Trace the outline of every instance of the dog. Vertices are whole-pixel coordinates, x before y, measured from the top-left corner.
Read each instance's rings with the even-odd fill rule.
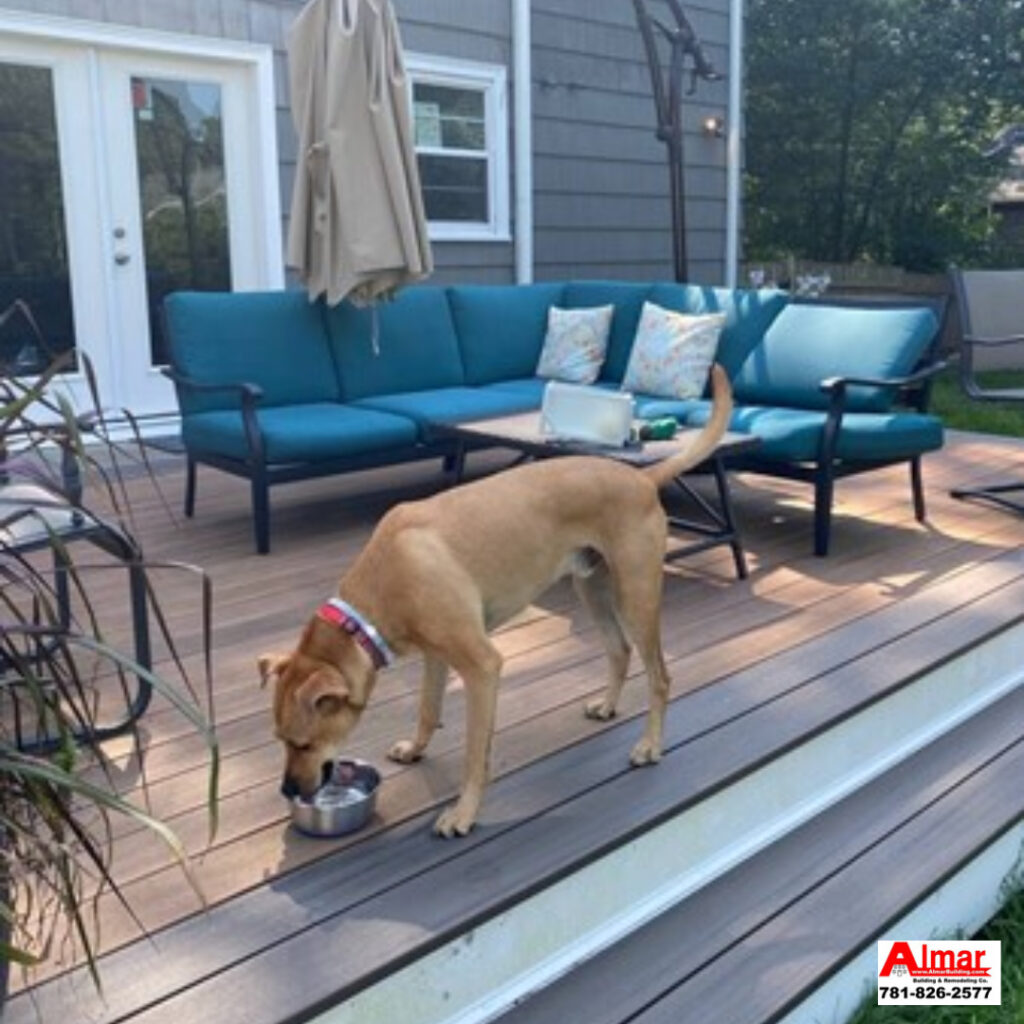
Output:
[[[634,644],[638,650],[648,678],[649,706],[645,732],[630,754],[634,766],[658,762],[670,683],[660,643],[660,610],[667,525],[658,489],[712,455],[729,422],[733,402],[726,373],[717,365],[712,368],[713,410],[708,423],[679,454],[642,470],[607,457],[569,456],[531,463],[389,510],[339,585],[338,594],[312,615],[292,653],[261,655],[259,666],[264,685],[272,682],[274,731],[286,748],[282,794],[309,798],[329,775],[331,764],[368,704],[378,672],[398,656],[417,649],[423,656],[423,673],[417,726],[413,738],[396,741],[388,756],[401,764],[420,759],[439,723],[449,667],[460,675],[465,686],[466,732],[463,778],[458,800],[439,815],[433,830],[442,837],[467,835],[476,820],[486,786],[502,659],[487,633],[522,610],[559,579],[571,575],[577,594],[599,627],[611,670],[604,696],[585,705],[586,716],[604,721],[614,716]]]

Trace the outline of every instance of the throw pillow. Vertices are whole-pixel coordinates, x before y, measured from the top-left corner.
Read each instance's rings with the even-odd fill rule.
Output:
[[[597,378],[606,355],[614,308],[613,304],[599,307],[570,309],[551,307],[548,312],[547,332],[536,371],[536,376],[580,384],[592,384]]]
[[[625,375],[621,386],[623,390],[660,397],[680,399],[699,398],[703,392],[726,317],[725,313],[694,315],[675,312],[645,301]]]

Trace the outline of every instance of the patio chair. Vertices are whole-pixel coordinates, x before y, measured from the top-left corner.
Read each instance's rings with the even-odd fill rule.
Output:
[[[57,648],[72,627],[72,596],[69,578],[74,571],[68,547],[81,541],[88,542],[120,561],[127,571],[135,663],[147,672],[152,666],[146,578],[137,547],[120,528],[81,509],[81,483],[76,456],[66,447],[62,462],[63,493],[31,481],[15,480],[0,466],[0,553],[16,562],[36,551],[51,550],[53,561],[52,597],[56,623],[37,613],[38,622],[12,622],[3,627],[11,642],[16,635],[24,638],[24,647],[16,662],[11,649],[0,654],[0,688],[7,688],[12,698],[14,735],[19,749],[38,754],[58,748],[63,741],[57,730],[49,730],[44,720],[29,728],[24,721],[26,706],[31,706],[35,718],[45,718],[33,699],[23,699],[18,693],[25,685],[19,671],[27,666],[40,674],[39,684],[49,699],[57,700],[59,688],[49,685],[45,677],[47,660],[40,652]],[[66,708],[64,718],[72,723],[72,738],[93,744],[130,730],[149,706],[152,690],[150,682],[140,674],[118,700],[120,715],[99,721],[93,711],[78,707]]]
[[[987,387],[978,380],[977,372],[992,369],[1016,369],[1024,371],[1024,269],[992,270],[962,270],[955,267],[951,272],[953,292],[958,306],[960,325],[959,375],[962,389],[970,399],[985,402],[1019,403],[1024,413],[1024,385],[1016,387]],[[991,502],[1019,513],[1024,513],[1024,478],[974,487],[952,489],[952,496],[959,499],[977,499]]]

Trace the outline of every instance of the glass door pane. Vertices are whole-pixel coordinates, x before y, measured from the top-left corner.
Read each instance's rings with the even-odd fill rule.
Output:
[[[150,338],[150,357],[153,367],[168,363],[161,313],[164,296],[175,290],[231,290],[231,270],[221,88],[218,83],[131,76],[130,86],[134,125]]]
[[[0,367],[5,374],[39,374],[59,353],[74,352],[76,343],[69,271],[67,230],[62,186],[52,70],[47,67],[0,62],[0,313],[19,298],[29,306],[43,334],[45,348],[39,345],[35,336],[21,316],[10,319],[0,333]],[[73,360],[66,369],[76,369]]]

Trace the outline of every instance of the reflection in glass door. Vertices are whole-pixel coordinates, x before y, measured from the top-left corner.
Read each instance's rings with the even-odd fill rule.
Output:
[[[230,290],[232,281],[228,217],[221,87],[216,83],[131,76],[130,85],[134,127],[150,339],[150,365],[156,368],[169,362],[160,309],[165,295],[176,290]]]
[[[170,384],[159,371],[169,360],[162,313],[164,296],[175,290],[228,290],[266,286],[259,241],[265,226],[258,211],[258,163],[253,154],[252,98],[246,74],[238,68],[185,56],[108,53],[99,58],[103,134],[108,146],[109,214],[113,290],[118,331],[128,341],[118,359],[122,401],[135,411],[158,412],[176,407]]]
[[[50,68],[0,61],[0,313],[18,299],[26,303],[42,331],[46,348],[42,348],[23,317],[9,319],[0,338],[0,372],[17,376],[39,374],[59,355],[70,352],[67,370],[76,369],[74,316],[71,295],[67,236],[52,72]]]

